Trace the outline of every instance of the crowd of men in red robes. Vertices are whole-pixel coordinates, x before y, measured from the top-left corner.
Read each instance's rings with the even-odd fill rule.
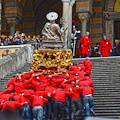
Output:
[[[83,115],[88,116],[92,115],[91,114],[95,115],[94,108],[94,99],[93,101],[94,89],[95,89],[92,81],[90,77],[91,77],[91,74],[92,62],[88,59],[80,61],[76,66],[72,66],[71,65],[70,70],[66,70],[62,72],[60,72],[60,66],[59,69],[55,72],[53,72],[49,70],[40,72],[35,72],[30,69],[28,72],[25,72],[21,74],[17,74],[15,78],[11,78],[7,83],[6,90],[1,92],[0,93],[0,108],[2,113],[8,109],[12,111],[19,110],[20,110],[20,115],[28,120],[31,120],[33,117],[33,120],[51,119],[56,120],[61,119],[59,120],[63,120],[66,115],[67,119],[76,120],[81,119]],[[71,111],[71,116],[70,114]]]
[[[86,35],[81,37],[81,35],[80,31],[76,31],[78,30],[74,27],[76,26],[73,27],[73,32],[71,36],[72,42],[71,47],[72,45],[73,51],[73,57],[83,57],[81,58],[89,57],[90,51],[92,50],[91,47],[91,39],[89,37],[90,33],[88,32],[86,32]],[[112,53],[112,46],[110,40],[107,39],[106,35],[103,35],[103,40],[101,40],[97,53],[99,54],[96,56],[102,55],[102,57],[106,57],[110,56],[110,53]]]

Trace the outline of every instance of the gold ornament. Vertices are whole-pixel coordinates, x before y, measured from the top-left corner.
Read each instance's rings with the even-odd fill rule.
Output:
[[[114,12],[120,12],[120,0],[116,0],[114,8]]]
[[[67,68],[69,68],[69,66],[73,65],[72,58],[72,51],[70,49],[66,50],[65,49],[63,50],[59,50],[45,49],[46,50],[38,49],[40,50],[35,50],[33,55],[34,59],[31,63],[32,67],[32,70],[36,71],[40,71],[41,69],[39,68],[43,67],[48,68],[55,67],[57,70],[58,66],[59,66],[62,71],[66,69]]]

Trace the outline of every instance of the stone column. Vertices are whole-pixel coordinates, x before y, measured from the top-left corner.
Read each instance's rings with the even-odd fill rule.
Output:
[[[108,39],[111,41],[112,47],[114,43],[113,35],[114,37],[114,20],[107,20],[105,21],[106,27],[105,25],[106,29],[106,32],[105,30],[107,38]]]
[[[71,47],[71,40],[72,26],[72,8],[75,2],[75,0],[71,0],[69,4],[69,20],[68,33],[68,49],[72,48]]]
[[[118,14],[120,13],[117,14],[117,11],[115,16],[114,14],[113,16],[112,12],[104,12],[103,16],[104,14],[104,18],[105,22],[104,20],[105,26],[105,32],[107,37],[111,42],[112,45],[114,45],[114,22],[115,18],[120,19]]]
[[[81,21],[81,28],[82,36],[84,36],[87,30],[87,23],[90,18],[91,14],[92,16],[93,1],[94,0],[76,0],[76,11],[78,14],[79,18]]]
[[[10,28],[10,35],[13,36],[14,36],[16,30],[16,26],[18,23],[17,19],[15,18],[7,18],[7,23],[9,24]]]
[[[63,4],[63,18],[65,19],[65,23],[63,27],[66,29],[67,27],[68,29],[69,19],[69,8],[70,0],[62,0]],[[66,35],[64,37],[64,48],[67,49],[68,47],[68,30],[67,28]]]
[[[84,36],[85,36],[85,35],[87,31],[87,23],[90,17],[89,13],[78,13],[79,18],[81,22],[81,32],[82,34],[80,35]]]

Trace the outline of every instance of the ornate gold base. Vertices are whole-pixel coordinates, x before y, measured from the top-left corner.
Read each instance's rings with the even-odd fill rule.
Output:
[[[58,68],[60,67],[61,69],[65,68],[65,69],[72,65],[73,65],[72,58],[72,52],[69,48],[68,50],[63,49],[65,50],[61,50],[45,49],[38,49],[40,50],[35,50],[33,55],[34,59],[31,63],[32,67],[32,70],[37,71],[41,71],[43,67],[44,68],[48,68],[46,69],[54,68]]]

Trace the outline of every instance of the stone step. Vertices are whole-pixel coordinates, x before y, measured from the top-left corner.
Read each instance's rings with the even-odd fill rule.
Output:
[[[93,82],[94,86],[98,87],[96,86],[100,87],[99,86],[113,86],[113,84],[111,85],[109,85],[111,84],[107,82],[105,83],[106,82],[101,83],[94,81]],[[114,85],[114,87],[115,87],[115,86]]]
[[[94,95],[94,96],[99,95],[115,95],[113,94],[118,95],[120,94],[120,91],[116,92],[106,92],[106,91],[103,93],[99,92],[95,92]]]
[[[114,98],[120,98],[118,95],[120,94],[116,93],[118,94],[112,94],[114,93],[110,94],[102,94],[104,95],[100,94],[94,94],[94,98],[98,98],[103,99],[101,98],[105,97],[105,99],[116,97]]]
[[[111,120],[111,119],[114,120],[112,119],[117,120],[119,119],[119,116],[109,116],[111,115],[102,116],[98,115],[96,116],[100,118],[98,119],[104,118],[108,120],[108,119]]]
[[[106,113],[110,113],[114,115],[114,114],[119,113],[120,116],[120,109],[118,110],[112,110],[114,109],[110,110],[106,109],[107,110],[95,110],[96,113],[103,114],[103,112],[105,116]]]
[[[6,78],[2,78],[1,81],[8,81],[10,79]]]
[[[110,90],[110,91],[113,90],[114,91],[114,90],[118,90],[119,92],[120,88],[114,88],[114,89],[107,86],[107,87],[105,87],[101,89],[100,87],[99,88],[95,88],[95,90],[100,90],[101,91],[101,90]],[[108,88],[107,88],[108,87]]]
[[[108,80],[103,80],[105,81],[101,80],[103,81],[94,79],[91,78],[94,84],[108,84],[112,83]]]
[[[106,66],[102,65],[104,66],[99,65],[101,66],[92,66],[92,70],[93,70],[97,69],[98,71],[101,70],[111,70],[109,71],[114,70],[114,71],[117,70],[119,71],[119,66],[118,68],[115,66],[116,67],[112,66],[110,67]]]
[[[115,73],[113,72],[109,73],[111,72],[105,72],[107,73],[103,72],[104,73],[98,72],[94,72],[90,73],[93,74],[91,76],[97,75],[95,76],[100,76],[113,75],[115,78]],[[120,77],[119,75],[116,75],[117,78],[117,76]]]
[[[108,87],[115,87],[113,83],[109,82],[110,83],[103,83],[105,82],[101,83],[97,83],[97,81],[93,81],[94,86],[99,87],[99,86]]]
[[[120,77],[119,75],[120,74],[112,71],[111,72],[107,71],[98,71],[96,70],[91,72],[91,76],[97,75],[104,76],[108,75],[119,76]]]
[[[116,71],[110,71],[104,70],[106,71],[100,70],[94,69],[96,70],[92,70],[91,72],[93,76],[94,74],[98,75],[96,74],[102,75],[111,74],[115,76],[119,76],[119,74],[116,74]]]
[[[104,66],[110,65],[108,67],[112,66],[116,66],[119,65],[114,62],[113,63],[109,62],[101,61],[103,62],[93,62],[93,66],[96,65],[97,66],[102,65],[106,65]]]
[[[108,104],[100,105],[96,104],[94,106],[96,110],[96,108],[100,108],[103,107],[101,108],[106,107],[119,107],[120,105],[120,104]]]
[[[109,80],[110,80],[114,82],[114,81],[119,81],[120,80],[120,77],[114,77],[114,76],[110,76],[110,77],[108,77],[108,78],[104,79],[104,77],[101,77],[102,79],[100,79],[100,77],[95,77],[95,76],[92,76],[91,78],[93,81],[96,81],[97,80],[98,82],[101,82],[101,80],[104,80],[104,83],[106,81],[108,82],[108,78],[109,78]],[[99,81],[98,80],[99,80]]]
[[[91,77],[92,80],[96,82],[101,82],[99,81],[103,82],[107,82],[106,81],[111,83],[111,81],[114,82],[115,80],[115,78],[109,78],[111,77],[104,79],[105,78],[101,78],[99,77],[100,78],[96,77]],[[118,78],[117,77],[117,79],[118,79]]]
[[[120,106],[115,106],[113,107],[95,107],[95,111],[97,112],[97,110],[102,110],[100,111],[105,110],[110,110],[108,111],[113,110],[120,110]]]
[[[104,67],[109,68],[113,68],[117,69],[116,65],[114,64],[108,64],[101,63],[97,64],[93,64],[93,66],[91,67],[96,68],[96,67],[99,68]]]
[[[119,92],[120,90],[105,90],[99,89],[101,90],[95,90],[95,93],[99,93],[97,92],[102,93],[105,91],[106,92],[110,92],[108,93],[113,92]]]
[[[93,84],[96,85],[104,85],[102,84],[110,85],[111,84],[110,81],[95,81],[93,78]]]
[[[115,99],[108,99],[110,98],[106,99],[95,99],[95,96],[94,98],[94,102],[101,102],[101,104],[104,104],[105,101],[107,105],[109,103],[110,105],[112,101],[113,103],[113,104],[120,101],[119,97],[118,99],[113,98]]]
[[[97,90],[97,89],[104,89],[104,90],[106,89],[108,90],[108,89],[119,89],[120,90],[120,88],[116,88],[113,86],[102,85],[102,86],[99,86],[99,85],[98,86],[97,85],[94,85],[96,88],[95,88]],[[104,88],[106,88],[104,89]]]
[[[111,100],[107,99],[101,100],[103,99],[98,100],[100,99],[95,99],[94,97],[94,105],[99,105],[103,106],[104,105],[111,104],[115,104],[117,106],[120,100],[120,99],[115,99]],[[105,104],[105,103],[106,103],[107,104]]]
[[[109,63],[105,62],[93,62],[93,66],[99,66],[97,67],[103,66],[107,66],[109,67],[114,66],[112,67],[118,66],[118,64],[107,62]]]
[[[104,101],[102,100],[107,101],[109,101],[109,99],[112,99],[113,101],[118,100],[120,100],[120,97],[116,96],[115,97],[111,96],[103,96],[97,97],[99,96],[94,96],[94,100],[97,101],[97,100]]]
[[[110,78],[115,76],[110,75],[112,74],[107,74],[105,75],[100,75],[102,76],[98,75],[94,75],[94,77],[92,74],[91,78]],[[116,76],[115,77],[117,79],[120,77]]]
[[[101,73],[105,72],[109,72],[110,73],[114,72],[114,73],[119,71],[119,69],[111,68],[106,68],[103,67],[99,68],[95,68],[90,71],[92,72],[96,72],[94,73],[98,72],[102,72]]]

